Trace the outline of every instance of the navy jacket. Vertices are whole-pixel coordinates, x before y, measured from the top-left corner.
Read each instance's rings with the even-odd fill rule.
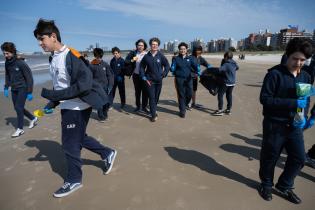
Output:
[[[92,72],[94,81],[98,82],[105,90],[108,88],[112,88],[114,84],[114,74],[111,68],[106,62],[102,60],[100,61],[95,59],[95,60],[92,61],[90,65],[90,68]]]
[[[28,65],[27,65],[23,59],[18,59],[15,55],[12,59],[8,60],[5,61],[5,83],[4,88],[7,89],[11,86],[11,90],[16,90],[20,88],[26,88],[27,92],[28,93],[32,93],[33,89],[33,79],[31,70]]]
[[[46,105],[46,108],[53,108],[59,104],[59,101],[64,100],[71,99],[79,97],[83,101],[90,105],[95,109],[100,109],[104,105],[109,102],[107,95],[101,85],[94,81],[91,70],[88,67],[83,61],[83,60],[77,57],[70,51],[66,57],[66,68],[71,79],[70,83],[70,87],[60,90],[50,90],[43,88],[41,96],[51,101]]]
[[[193,72],[199,75],[200,75],[200,66],[196,63],[196,59],[195,59],[191,56],[187,56],[184,58],[180,54],[172,59],[171,71],[175,76],[176,77],[185,78],[189,78],[191,77]]]
[[[230,59],[226,61],[219,69],[220,74],[224,77],[224,84],[229,85],[234,85],[236,82],[236,72],[239,68],[237,64],[233,59]]]
[[[296,77],[289,72],[285,66],[281,65],[277,65],[269,70],[264,79],[263,84],[260,95],[260,102],[263,106],[263,113],[264,117],[274,121],[285,123],[292,123],[294,116],[296,112],[297,104],[296,83],[300,82],[305,83],[310,83],[310,77],[305,71],[301,71]]]
[[[151,53],[152,52],[148,52],[143,58],[140,64],[140,77],[143,78],[144,76],[149,80],[158,83],[160,83],[164,77],[166,77],[168,73],[170,68],[169,63],[165,56],[159,51],[158,51],[156,55],[153,57]]]
[[[116,79],[118,77],[116,76],[120,76],[123,77],[124,75],[123,69],[125,64],[125,60],[122,58],[116,59],[115,57],[113,58],[112,58],[110,62],[110,66],[115,76]]]

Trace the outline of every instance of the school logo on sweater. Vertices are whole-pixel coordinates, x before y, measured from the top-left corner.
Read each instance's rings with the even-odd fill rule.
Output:
[[[74,124],[68,124],[67,127],[67,129],[72,129],[76,127],[76,125]]]
[[[118,63],[117,66],[120,67],[120,63]]]
[[[160,61],[160,59],[157,59],[158,64]]]
[[[104,66],[103,68],[104,72],[106,69]]]
[[[19,68],[17,67],[14,69],[17,71],[19,71]]]

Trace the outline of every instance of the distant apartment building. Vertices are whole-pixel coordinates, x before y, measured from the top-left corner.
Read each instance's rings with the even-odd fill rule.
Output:
[[[168,52],[178,52],[178,46],[180,42],[179,40],[174,40],[172,41],[171,41],[164,43],[164,50]]]
[[[300,38],[306,38],[313,39],[313,34],[309,32],[304,31],[300,32],[299,32],[297,27],[292,27],[294,28],[281,29],[280,32],[278,41],[278,45],[281,46],[286,46],[288,42],[292,39],[297,37]]]
[[[190,49],[192,49],[196,46],[202,46],[203,50],[206,51],[207,51],[207,47],[206,49],[207,46],[205,42],[204,42],[202,38],[196,38],[194,41],[190,42]]]

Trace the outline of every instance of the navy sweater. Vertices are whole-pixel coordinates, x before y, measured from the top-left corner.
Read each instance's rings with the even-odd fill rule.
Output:
[[[116,79],[117,76],[119,76],[123,77],[124,75],[123,69],[125,64],[125,62],[123,58],[116,59],[115,57],[113,58],[112,58],[110,62],[110,66],[114,73]]]
[[[229,85],[234,85],[236,82],[236,72],[239,68],[237,64],[233,59],[230,59],[226,61],[219,69],[220,74],[223,76],[224,84]]]
[[[51,101],[46,105],[46,108],[53,108],[59,104],[59,101],[64,100],[76,98],[78,97],[85,102],[91,106],[95,109],[99,109],[103,107],[109,100],[106,93],[101,85],[94,81],[93,78],[92,73],[88,66],[83,62],[83,60],[77,57],[70,51],[66,57],[66,67],[67,71],[70,76],[70,87],[60,90],[49,90],[45,88],[42,89],[41,96]]]
[[[302,71],[295,77],[288,70],[285,66],[281,65],[277,65],[269,70],[264,79],[263,84],[260,95],[260,101],[263,106],[263,115],[267,118],[276,121],[284,123],[292,123],[293,119],[296,112],[297,104],[296,83],[300,82],[305,83],[310,83],[310,76],[306,72]]]
[[[166,77],[168,73],[170,68],[169,63],[165,56],[160,52],[158,51],[156,55],[153,57],[151,53],[152,52],[148,52],[143,58],[140,64],[140,77],[142,78],[146,77],[148,81],[154,81],[152,82],[160,83],[164,77]]]
[[[101,61],[95,60],[93,60],[90,65],[90,68],[93,74],[93,77],[94,81],[98,82],[103,88],[107,89],[108,87],[111,88],[113,87],[114,83],[114,75],[111,68],[107,63],[102,60]]]
[[[16,58],[16,56],[15,55],[12,59],[8,60],[5,61],[5,83],[4,88],[7,89],[11,86],[11,90],[16,90],[20,88],[26,88],[27,92],[28,93],[32,93],[33,89],[33,79],[31,70],[24,60]]]
[[[172,59],[171,72],[176,76],[174,77],[186,78],[191,77],[193,72],[199,75],[200,75],[200,68],[198,64],[196,63],[196,59],[195,59],[191,56],[186,56],[185,59],[182,55],[178,55]]]

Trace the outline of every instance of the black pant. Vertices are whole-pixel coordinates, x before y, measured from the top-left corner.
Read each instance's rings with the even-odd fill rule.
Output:
[[[27,96],[27,92],[25,88],[21,88],[16,90],[11,90],[12,95],[12,99],[15,111],[16,111],[17,115],[17,119],[18,125],[16,126],[20,129],[23,129],[24,121],[24,114],[28,119],[32,120],[35,118],[31,113],[24,108]]]
[[[308,156],[313,159],[315,159],[315,144],[311,147],[312,148],[308,150]]]
[[[112,95],[111,100],[112,98],[111,104],[112,106],[115,97],[116,89],[118,86],[120,98],[121,100],[121,104],[123,104],[123,106],[126,102],[125,87],[125,81],[123,77],[123,80],[119,82],[115,80],[114,83],[114,85],[112,91],[111,90]]]
[[[159,83],[151,83],[150,87],[146,82],[146,89],[148,94],[149,100],[150,112],[152,117],[155,117],[156,115],[156,111],[157,105],[161,91],[162,87],[162,81]]]
[[[292,189],[294,184],[294,180],[297,175],[301,169],[304,165],[305,159],[305,153],[304,144],[303,133],[302,129],[298,128],[294,128],[293,126],[286,124],[272,121],[265,118],[263,121],[263,138],[261,151],[260,156],[260,168],[259,173],[262,185],[265,187],[270,188],[273,186],[273,180],[275,167],[278,160],[284,147],[287,153],[287,158],[284,169],[278,180],[277,186],[283,189]]]
[[[219,85],[218,94],[218,109],[221,110],[223,109],[223,98],[224,94],[226,94],[227,104],[227,109],[231,110],[230,109],[232,108],[232,93],[234,86],[226,86],[225,84],[220,86]]]
[[[185,114],[186,110],[186,107],[189,103],[192,97],[192,91],[193,81],[191,77],[187,78],[182,78],[176,77],[175,79],[178,96],[178,100],[180,113]]]
[[[139,74],[133,74],[133,77],[132,75],[135,90],[136,106],[138,108],[140,108],[141,104],[140,100],[141,94],[142,92],[142,108],[146,108],[148,104],[148,96],[147,91],[145,86],[145,82],[140,78]]]
[[[61,115],[62,119],[61,123],[62,129],[62,147],[64,151],[68,168],[67,175],[65,182],[75,183],[82,181],[82,172],[81,168],[82,164],[82,161],[80,156],[82,147],[100,155],[102,159],[107,158],[110,154],[112,150],[104,146],[94,138],[87,135],[86,130],[92,109],[93,108],[89,108],[85,110],[61,110]]]

